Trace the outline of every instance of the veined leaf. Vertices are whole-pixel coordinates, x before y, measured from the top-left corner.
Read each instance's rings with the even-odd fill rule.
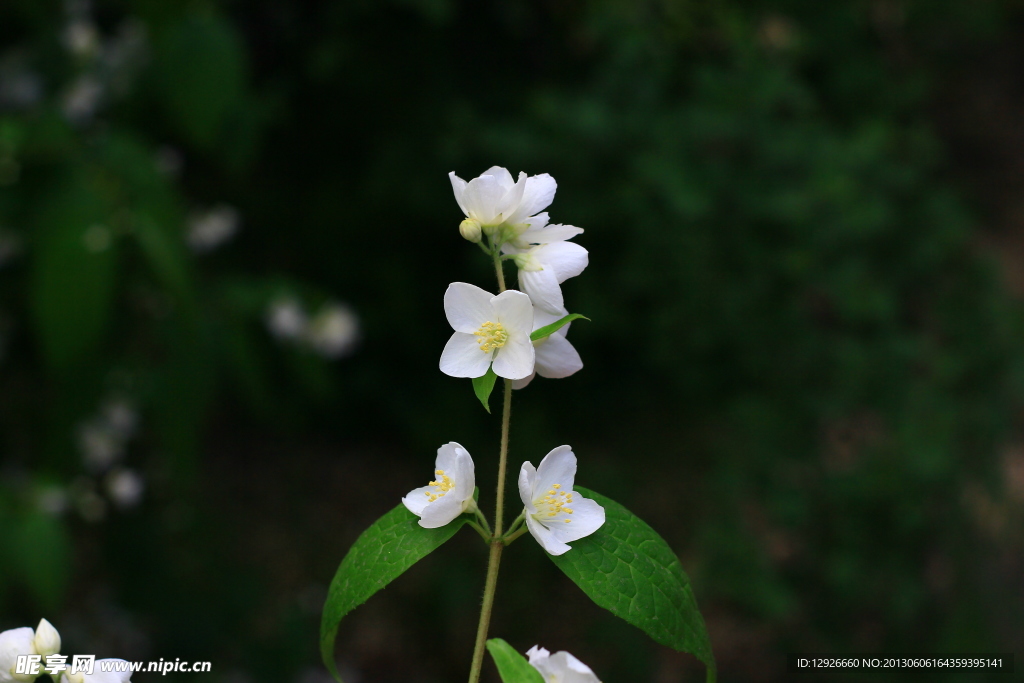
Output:
[[[531,333],[531,341],[537,341],[551,335],[552,334],[571,322],[577,319],[582,319],[590,321],[590,319],[580,314],[568,314],[555,322],[537,329]]]
[[[708,682],[714,682],[716,675],[716,666],[705,624],[696,602],[689,580],[671,548],[652,528],[621,505],[599,494],[577,486],[575,490],[601,504],[606,512],[606,523],[593,534],[573,542],[571,550],[559,556],[550,556],[557,566],[596,603],[644,631],[659,643],[694,655],[706,664]]]
[[[544,683],[543,678],[538,670],[531,666],[525,658],[505,641],[499,638],[494,638],[487,641],[486,645],[497,667],[503,683]]]
[[[409,511],[402,503],[375,522],[361,534],[342,561],[331,583],[322,615],[320,641],[322,659],[337,681],[341,681],[334,659],[334,646],[339,624],[343,617],[453,536],[468,519],[463,515],[441,528],[427,529],[418,525],[418,517]]]
[[[497,377],[492,368],[489,366],[487,371],[483,376],[472,379],[474,391],[477,397],[480,401],[487,412],[490,413],[489,402],[489,397],[493,390]]]

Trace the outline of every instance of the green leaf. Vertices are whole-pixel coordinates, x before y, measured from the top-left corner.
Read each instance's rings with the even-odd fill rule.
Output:
[[[322,616],[320,642],[322,659],[337,681],[341,681],[334,660],[334,644],[339,624],[343,617],[453,536],[463,525],[468,517],[462,516],[441,528],[427,529],[418,525],[418,517],[409,511],[403,504],[399,504],[361,534],[342,561],[331,583]]]
[[[499,638],[494,638],[487,641],[486,645],[497,667],[503,683],[544,683],[543,678],[537,669],[530,665],[525,658],[505,641]]]
[[[546,337],[552,334],[571,322],[577,319],[582,319],[590,321],[590,319],[580,314],[569,314],[555,322],[537,329],[531,333],[531,341],[537,341]]]
[[[489,397],[493,390],[497,377],[492,368],[489,366],[487,371],[483,376],[472,379],[474,391],[477,397],[481,402],[486,411],[490,414],[489,401]]]
[[[606,523],[593,534],[573,542],[571,550],[560,556],[550,556],[554,563],[596,603],[644,631],[656,641],[679,651],[691,653],[707,665],[709,682],[715,680],[715,662],[709,638],[688,578],[670,547],[651,527],[615,501],[581,487],[573,487],[580,493],[595,500],[605,508]]]

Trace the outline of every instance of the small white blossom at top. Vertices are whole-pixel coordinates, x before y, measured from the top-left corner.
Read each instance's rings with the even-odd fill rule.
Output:
[[[504,223],[511,225],[521,224],[550,205],[558,185],[548,173],[528,177],[521,171],[516,181],[505,168],[494,166],[467,183],[453,172],[449,174],[456,200],[468,220],[481,226],[485,234],[493,234],[494,228]],[[468,240],[477,233],[467,225],[459,229]]]
[[[536,469],[530,462],[524,462],[519,475],[518,488],[525,507],[525,520],[530,533],[546,551],[553,555],[560,555],[572,549],[567,543],[588,536],[600,528],[605,523],[605,510],[598,503],[572,490],[577,467],[577,460],[570,446],[564,445],[556,448],[547,454]]]
[[[456,442],[451,442],[440,447],[437,452],[434,471],[435,479],[425,486],[412,490],[402,500],[403,504],[414,514],[420,517],[419,525],[425,528],[436,528],[446,525],[464,512],[475,509],[475,502],[473,498],[475,487],[475,477],[474,464],[468,451]]]
[[[536,374],[546,378],[563,378],[572,375],[584,366],[578,353],[566,338],[571,322],[550,335],[534,342],[535,356],[535,373],[521,380],[513,380],[513,389],[521,389],[528,385]],[[563,309],[554,315],[542,309],[534,307],[534,331],[555,322],[569,314]]]
[[[565,651],[559,651],[552,655],[548,650],[535,645],[526,653],[532,666],[540,672],[544,679],[545,683],[601,683],[591,669],[571,654]]]
[[[28,683],[35,680],[36,676],[16,673],[17,660],[20,655],[33,655],[37,654],[34,641],[35,633],[31,627],[22,627],[3,631],[0,635],[0,683]]]
[[[220,204],[210,209],[195,212],[191,215],[186,236],[186,242],[191,249],[198,253],[206,253],[211,251],[228,241],[237,233],[240,223],[239,212],[232,206],[225,204]]]
[[[358,342],[360,330],[359,319],[352,309],[341,303],[329,302],[310,320],[305,332],[306,339],[312,349],[323,356],[333,359],[342,357],[349,354]]]
[[[450,284],[444,295],[444,309],[449,323],[455,331],[443,350],[440,360],[440,370],[449,376],[474,378],[483,376],[491,366],[496,375],[512,380],[523,379],[534,371],[535,352],[529,337],[533,327],[533,308],[528,296],[515,290],[508,290],[496,296],[474,285],[459,282]]]

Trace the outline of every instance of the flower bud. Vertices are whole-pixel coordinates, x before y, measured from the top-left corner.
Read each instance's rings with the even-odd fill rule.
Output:
[[[34,642],[36,653],[40,655],[45,659],[47,656],[59,653],[61,645],[61,639],[59,634],[55,628],[45,619],[41,620],[35,631]]]
[[[514,255],[513,259],[516,265],[521,271],[534,272],[543,270],[543,267],[536,257],[531,251]]]
[[[471,218],[467,218],[460,223],[459,230],[461,235],[467,240],[474,243],[480,242],[482,230],[479,222]]]

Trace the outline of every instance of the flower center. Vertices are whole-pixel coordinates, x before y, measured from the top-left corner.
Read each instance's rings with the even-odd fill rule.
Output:
[[[429,502],[433,502],[446,495],[447,492],[454,488],[455,484],[450,477],[445,474],[444,470],[439,469],[434,472],[440,479],[429,482],[428,486],[433,486],[436,492],[426,491],[424,492],[427,497]]]
[[[481,326],[474,334],[478,337],[478,343],[482,352],[489,353],[495,349],[503,347],[506,343],[508,339],[508,333],[502,324],[486,321]]]
[[[561,488],[561,484],[555,484],[548,490],[545,495],[534,501],[538,511],[534,516],[536,518],[555,517],[560,513],[573,514],[573,510],[569,506],[572,502],[574,493],[571,491],[567,492]],[[571,519],[564,519],[565,523],[570,523]]]

